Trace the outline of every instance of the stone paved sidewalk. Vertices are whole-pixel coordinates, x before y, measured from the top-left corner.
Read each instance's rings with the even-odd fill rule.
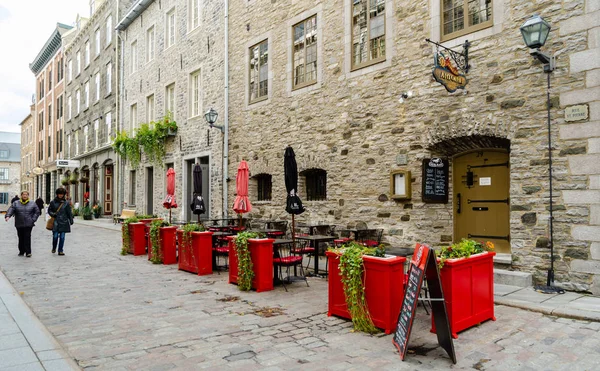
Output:
[[[6,236],[0,246],[0,267],[41,321],[82,368],[91,370],[244,369],[276,370],[313,369],[319,370],[354,369],[361,370],[430,369],[529,370],[591,370],[600,369],[600,323],[562,318],[500,305],[495,306],[497,321],[489,321],[461,333],[454,342],[458,363],[454,367],[445,353],[437,344],[436,336],[430,333],[430,318],[422,309],[418,311],[410,341],[410,351],[403,363],[391,342],[391,335],[369,335],[351,332],[351,322],[335,317],[327,317],[327,281],[312,277],[309,288],[302,284],[290,285],[288,294],[280,287],[267,293],[241,292],[227,282],[226,274],[199,277],[171,266],[153,265],[146,258],[120,255],[120,233],[106,228],[97,228],[77,223],[67,237],[66,256],[59,257],[50,253],[49,234],[41,228],[34,229],[34,246],[32,259],[19,258],[16,254],[16,235],[10,223],[0,224],[0,235]]]

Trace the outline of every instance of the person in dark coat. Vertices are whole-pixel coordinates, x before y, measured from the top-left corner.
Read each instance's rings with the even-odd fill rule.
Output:
[[[11,204],[18,200],[19,200],[19,195],[15,195],[13,198],[12,200],[11,198]]]
[[[73,223],[73,216],[70,204],[66,199],[66,191],[63,187],[56,190],[56,198],[50,202],[48,209],[48,214],[55,219],[53,228],[52,253],[56,253],[57,246],[58,244],[58,255],[63,256],[64,255],[64,249],[65,233],[70,233],[71,229],[70,227]]]
[[[44,202],[42,198],[40,197],[37,198],[35,202],[39,209],[40,209],[40,213],[42,213],[44,209]]]
[[[29,197],[29,193],[26,191],[22,191],[20,199],[18,199],[12,203],[6,214],[5,219],[6,223],[13,215],[15,218],[15,228],[16,226],[19,241],[18,246],[19,252],[18,256],[24,256],[31,257],[31,232],[34,225],[40,215],[40,210],[34,202],[30,202]]]

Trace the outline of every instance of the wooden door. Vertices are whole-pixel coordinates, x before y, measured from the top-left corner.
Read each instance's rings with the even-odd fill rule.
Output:
[[[111,215],[113,212],[112,208],[113,194],[113,165],[107,165],[103,168],[105,169],[104,184],[104,207],[103,207],[105,215]]]
[[[510,253],[509,201],[509,154],[503,151],[482,150],[462,155],[453,160],[454,216],[454,242],[464,238],[493,242],[498,253]]]

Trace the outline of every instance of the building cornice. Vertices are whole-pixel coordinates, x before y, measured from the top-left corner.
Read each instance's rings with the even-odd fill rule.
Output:
[[[67,53],[70,53],[73,46],[81,41],[82,38],[87,35],[88,29],[97,22],[101,14],[103,14],[104,9],[110,5],[108,4],[114,4],[114,0],[107,0],[102,3],[99,8],[94,11],[90,18],[88,18],[85,24],[76,34],[73,40],[67,45],[65,49]]]
[[[38,74],[46,65],[53,57],[60,48],[62,44],[62,34],[73,28],[72,27],[58,22],[55,29],[32,63],[29,64],[30,70],[37,76]]]
[[[155,0],[139,0],[133,4],[122,20],[116,25],[116,30],[122,31],[128,28],[134,20],[142,14]]]

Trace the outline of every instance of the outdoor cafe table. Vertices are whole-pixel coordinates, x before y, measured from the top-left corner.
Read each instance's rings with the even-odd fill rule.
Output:
[[[356,241],[362,241],[365,237],[361,238],[361,236],[367,236],[372,232],[377,230],[375,229],[343,229],[342,232],[349,232],[354,234],[355,240]]]
[[[311,222],[305,223],[307,222],[301,222],[296,226],[308,228],[309,230],[309,234],[311,235],[315,235],[315,230],[321,228],[328,228],[332,225],[328,224],[322,224]]]
[[[269,235],[273,233],[278,233],[282,231],[278,229],[271,229],[267,228],[265,229],[253,229],[249,230],[249,232],[253,232],[260,233],[267,235],[269,237],[270,237]]]
[[[295,239],[301,240],[310,241],[315,248],[314,258],[315,258],[314,272],[315,276],[319,276],[319,261],[318,257],[319,251],[319,244],[321,243],[334,241],[336,238],[335,236],[319,235],[311,235],[307,236],[296,236]]]

